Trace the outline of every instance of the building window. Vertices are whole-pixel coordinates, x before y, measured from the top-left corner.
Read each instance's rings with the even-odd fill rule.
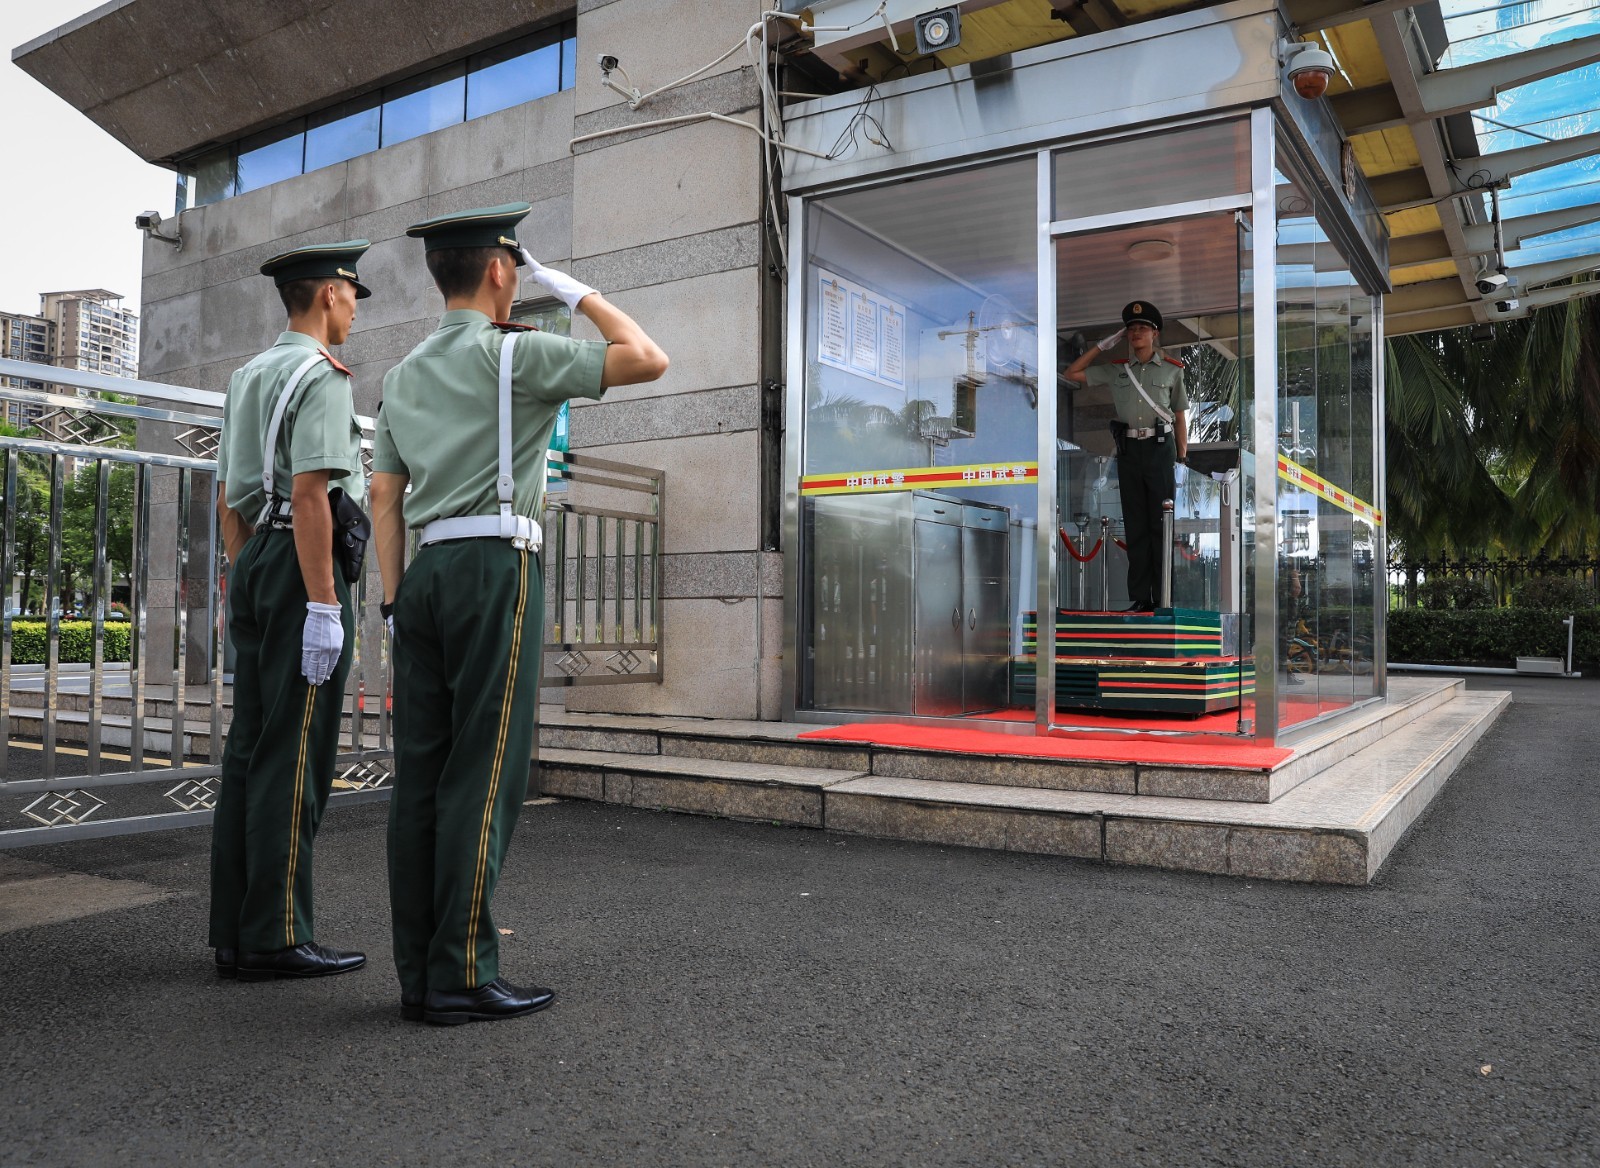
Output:
[[[370,96],[356,102],[346,103],[308,118],[304,166],[307,172],[344,161],[379,149],[381,109],[376,96]]]
[[[459,63],[403,84],[386,88],[384,92],[381,145],[390,146],[464,121],[466,79],[464,65]]]
[[[425,134],[575,87],[576,43],[574,22],[567,22],[317,112],[304,119],[198,154],[180,165],[176,189],[176,210],[207,205],[299,174],[342,162]]]

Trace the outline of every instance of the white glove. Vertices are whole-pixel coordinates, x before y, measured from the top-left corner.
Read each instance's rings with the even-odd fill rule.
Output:
[[[310,685],[319,686],[331,678],[340,656],[344,641],[341,606],[307,601],[307,615],[303,631],[302,652],[302,673]]]
[[[564,302],[571,310],[576,311],[579,303],[586,296],[594,294],[596,290],[578,281],[570,275],[541,265],[525,247],[518,249],[534,280],[548,291]]]
[[[1126,328],[1124,327],[1113,334],[1103,339],[1097,343],[1097,348],[1102,352],[1108,352],[1125,336]]]

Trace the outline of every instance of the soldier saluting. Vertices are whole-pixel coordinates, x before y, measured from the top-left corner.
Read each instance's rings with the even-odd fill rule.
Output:
[[[273,346],[233,374],[226,399],[218,458],[218,521],[230,563],[230,628],[236,652],[232,713],[214,819],[211,877],[210,939],[219,975],[244,980],[320,976],[351,971],[365,963],[364,954],[327,948],[313,940],[312,845],[331,789],[348,656],[341,651],[354,630],[348,584],[334,564],[331,488],[360,500],[362,472],[349,371],[327,353],[349,337],[358,301],[371,294],[357,279],[356,263],[370,245],[365,239],[300,248],[268,260],[259,270],[275,281],[289,324]]]
[[[1118,419],[1111,425],[1116,439],[1119,482],[1127,548],[1129,612],[1155,612],[1163,556],[1171,551],[1161,546],[1162,503],[1175,497],[1175,462],[1187,461],[1187,403],[1182,362],[1166,356],[1156,345],[1163,322],[1161,312],[1147,302],[1133,301],[1122,310],[1123,329],[1090,347],[1062,375],[1081,385],[1108,387]],[[1109,366],[1091,367],[1101,354],[1110,351],[1126,334],[1131,359],[1114,361]]]
[[[499,976],[498,940],[489,905],[527,787],[536,723],[544,606],[539,556],[546,453],[562,402],[575,397],[598,399],[609,386],[652,381],[667,369],[667,357],[629,317],[568,275],[542,267],[517,241],[516,227],[532,208],[525,202],[436,217],[407,229],[423,240],[428,268],[447,305],[437,329],[386,376],[374,450],[374,529],[394,647],[395,783],[390,805],[389,861],[395,956],[404,1018],[446,1024],[510,1018],[548,1006],[553,990],[513,985]],[[538,284],[593,321],[605,341],[572,340],[506,323],[525,264]],[[419,549],[410,567],[403,567],[406,528],[419,532]]]

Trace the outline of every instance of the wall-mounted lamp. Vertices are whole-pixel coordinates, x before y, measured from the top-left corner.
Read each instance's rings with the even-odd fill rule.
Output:
[[[956,47],[961,40],[959,9],[955,7],[948,7],[927,13],[916,18],[914,27],[918,54],[928,55]]]
[[[152,210],[138,213],[135,217],[135,226],[151,238],[163,241],[182,249],[181,226],[174,220],[173,234],[169,235],[162,234],[158,229],[164,220],[160,213]]]

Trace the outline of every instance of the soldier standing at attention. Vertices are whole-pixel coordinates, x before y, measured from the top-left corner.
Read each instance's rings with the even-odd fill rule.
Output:
[[[374,450],[374,532],[394,646],[396,775],[389,820],[390,893],[402,1017],[443,1025],[510,1018],[548,1006],[553,990],[512,985],[499,976],[498,939],[489,904],[526,790],[536,725],[544,608],[539,557],[546,453],[562,402],[575,397],[598,399],[609,386],[653,381],[667,369],[667,357],[629,317],[572,277],[540,266],[516,239],[516,226],[531,210],[525,202],[437,217],[407,229],[424,242],[427,266],[447,305],[437,329],[386,376]],[[539,284],[592,321],[605,341],[572,340],[504,322],[517,297],[522,264]],[[420,531],[417,557],[403,568],[406,528]]]
[[[219,524],[230,565],[230,627],[236,651],[232,715],[214,820],[211,880],[210,939],[219,975],[247,980],[324,976],[360,968],[365,955],[328,948],[313,941],[312,846],[331,788],[348,657],[341,650],[354,629],[348,586],[334,565],[330,487],[338,485],[359,501],[363,474],[349,371],[326,351],[348,338],[359,300],[371,294],[357,279],[356,264],[370,244],[356,240],[301,248],[268,260],[259,270],[275,280],[289,323],[274,345],[233,374],[225,403],[217,470]]]
[[[1122,310],[1123,329],[1092,346],[1064,372],[1064,377],[1081,385],[1109,387],[1118,420],[1113,423],[1128,561],[1129,612],[1155,612],[1163,556],[1171,551],[1162,547],[1162,503],[1175,497],[1175,463],[1187,462],[1187,403],[1182,362],[1167,356],[1155,346],[1163,323],[1160,311],[1146,302],[1134,301]],[[1101,353],[1110,351],[1126,334],[1131,360],[1112,361],[1109,366],[1090,368]]]

